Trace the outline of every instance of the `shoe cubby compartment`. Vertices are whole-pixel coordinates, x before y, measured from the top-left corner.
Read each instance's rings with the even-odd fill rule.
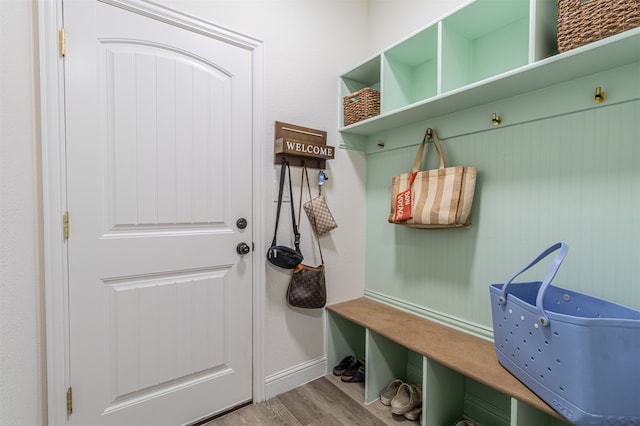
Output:
[[[338,315],[333,314],[329,312],[327,318],[327,360],[329,372],[345,358],[350,355],[362,360],[366,359],[366,329]]]
[[[407,383],[416,384],[422,384],[422,356],[391,340],[374,332],[367,330],[367,341],[366,370],[367,374],[365,384],[365,403],[369,404],[374,402],[380,398],[380,394],[390,382],[396,379],[400,379]]]
[[[420,32],[391,48],[384,53],[382,63],[382,96],[381,109],[382,113],[393,111],[427,99],[437,95],[437,26],[432,26]]]
[[[462,418],[469,419],[477,425],[510,426],[510,420],[511,398],[495,390],[481,384],[435,361],[425,358],[425,404],[423,417],[426,425],[452,425]]]
[[[364,402],[370,404],[379,399],[380,394],[391,381],[398,378],[413,384],[423,384],[422,425],[447,426],[464,417],[474,420],[477,426],[487,425],[506,426],[554,426],[565,425],[563,418],[520,382],[498,363],[493,343],[367,298],[361,298],[328,306],[327,346],[329,371],[347,355],[364,353],[366,372]]]
[[[529,64],[529,2],[520,0],[500,1],[485,1],[479,0],[444,19],[441,23],[442,79],[442,92],[447,92]]]

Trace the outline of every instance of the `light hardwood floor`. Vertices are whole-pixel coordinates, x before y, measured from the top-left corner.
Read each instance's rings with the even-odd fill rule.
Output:
[[[341,382],[340,378],[330,374],[271,399],[257,404],[248,405],[206,423],[201,426],[236,426],[240,425],[263,426],[280,426],[284,425],[299,426],[305,425],[324,426],[375,426],[394,425],[410,426],[419,425],[419,421],[410,421],[402,416],[392,415],[389,408],[377,401],[369,405],[364,405],[364,383],[347,383]]]

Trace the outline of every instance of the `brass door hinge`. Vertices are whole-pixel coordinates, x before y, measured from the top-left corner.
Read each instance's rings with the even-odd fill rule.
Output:
[[[68,415],[72,414],[73,410],[73,402],[72,397],[73,399],[72,391],[72,387],[69,387],[67,391],[67,413]]]
[[[65,239],[68,239],[69,237],[69,213],[68,211],[64,213],[63,218],[63,235]]]
[[[66,50],[65,29],[63,28],[62,27],[59,31],[59,53],[61,57],[65,57]]]

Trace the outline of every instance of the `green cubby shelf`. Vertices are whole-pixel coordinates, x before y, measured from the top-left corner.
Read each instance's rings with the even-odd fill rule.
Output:
[[[380,91],[381,117],[418,106],[451,92],[525,66],[555,54],[556,32],[554,22],[557,15],[557,6],[554,0],[477,0],[471,1],[444,17],[431,23],[340,76],[342,98],[367,86]],[[378,119],[374,117],[362,120],[361,124],[374,122]],[[345,126],[349,129],[357,127],[360,123]]]
[[[563,53],[557,54],[557,4],[555,0],[475,0],[468,3],[386,49],[339,77],[342,97],[367,86],[380,91],[381,113],[377,116],[345,126],[342,113],[340,119],[343,147],[361,150],[366,138],[388,130],[463,111],[566,83],[585,77],[640,61],[640,28],[635,28]],[[487,130],[493,128],[489,120],[482,125],[469,131]],[[589,103],[584,108],[597,108],[597,104]]]

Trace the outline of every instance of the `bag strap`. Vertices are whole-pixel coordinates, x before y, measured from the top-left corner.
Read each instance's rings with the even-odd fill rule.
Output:
[[[324,265],[324,261],[322,252],[321,247],[317,233],[318,226],[317,225],[316,215],[314,209],[309,180],[308,174],[306,166],[303,166],[301,182],[300,200],[299,215],[302,208],[302,195],[304,182],[306,176],[307,187],[309,195],[310,202],[309,203],[312,213],[313,221],[314,234],[318,247],[320,255],[321,260],[321,264]]]
[[[293,200],[292,182],[291,179],[290,163],[287,160],[287,167],[289,183],[290,200],[291,208],[292,223],[292,227],[294,235],[294,242],[295,250],[300,253],[300,234],[296,222],[294,205]]]
[[[427,128],[426,131],[415,158],[412,170],[412,172],[419,172],[422,167],[422,162],[427,140],[432,138],[438,155],[439,161],[439,169],[443,169],[446,168],[446,164],[442,148],[439,140],[435,131],[431,128]]]
[[[549,319],[544,310],[543,303],[545,291],[557,273],[559,268],[568,252],[568,246],[564,243],[559,242],[548,248],[544,251],[536,258],[520,271],[510,278],[502,287],[499,298],[499,304],[504,305],[506,304],[507,292],[507,288],[513,281],[517,277],[538,263],[550,254],[558,250],[557,254],[553,261],[551,266],[538,291],[536,301],[536,305],[539,315],[539,321],[542,326],[549,326]]]
[[[302,197],[304,185],[306,167],[303,162],[301,169],[301,178],[300,193],[299,202],[298,219],[298,223],[301,223],[301,212],[303,207],[302,206]],[[308,179],[308,174],[307,177]]]
[[[285,169],[286,164],[286,160],[283,156],[282,161],[279,184],[279,193],[278,198],[276,218],[275,225],[274,234],[271,246],[276,246],[276,239],[279,221],[281,209],[283,193],[284,186],[284,182],[286,170]]]
[[[283,196],[284,184],[286,176],[286,171],[288,171],[289,185],[290,199],[293,200],[293,196],[291,179],[290,164],[285,158],[283,158],[281,167],[279,192],[275,228],[271,246],[276,246],[276,239],[280,215]],[[295,251],[300,252],[300,234],[297,227],[293,202],[291,202],[292,225],[294,236]]]

